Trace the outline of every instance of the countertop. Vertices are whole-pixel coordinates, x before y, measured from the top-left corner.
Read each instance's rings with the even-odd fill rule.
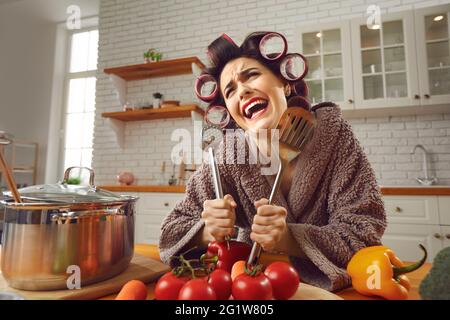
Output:
[[[100,185],[99,188],[115,192],[152,192],[175,193],[185,193],[185,185],[172,185],[174,186],[166,185]]]
[[[434,185],[436,186],[382,186],[380,187],[382,195],[428,195],[445,196],[450,195],[450,186]]]
[[[410,289],[408,300],[419,300],[420,298],[418,291],[419,286],[422,280],[429,271],[431,267],[431,263],[427,263],[419,269],[407,275],[411,283],[411,291]],[[156,245],[138,244],[135,247],[135,252],[139,254],[159,260],[160,259],[158,247]],[[364,296],[358,293],[351,287],[335,293],[346,300],[379,300],[382,298],[377,298]],[[287,256],[262,254],[261,261],[264,265],[265,264],[278,260],[287,261]],[[147,299],[154,299],[154,294],[155,282],[147,284],[148,292]],[[110,295],[100,299],[104,300],[113,300],[117,295]]]
[[[450,186],[436,185],[438,186],[380,186],[381,193],[384,195],[423,195],[450,196]],[[122,192],[153,192],[176,193],[185,193],[185,186],[181,185],[168,186],[158,185],[131,185],[127,186],[115,185],[103,185],[97,187],[111,191]]]

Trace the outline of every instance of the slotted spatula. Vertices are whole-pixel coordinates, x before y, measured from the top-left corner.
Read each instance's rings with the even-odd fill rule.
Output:
[[[271,204],[275,195],[279,191],[282,174],[287,165],[297,156],[298,156],[312,136],[316,125],[315,115],[306,109],[299,107],[289,107],[283,114],[277,127],[279,131],[279,150],[280,164],[269,199],[269,204]],[[259,259],[262,249],[260,245],[254,241],[252,249],[247,261],[247,265],[252,267],[258,264]]]

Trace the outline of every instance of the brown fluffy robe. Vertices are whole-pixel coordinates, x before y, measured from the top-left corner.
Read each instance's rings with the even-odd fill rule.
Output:
[[[351,285],[351,280],[346,271],[347,264],[354,253],[367,246],[379,245],[386,226],[386,216],[380,192],[372,169],[350,126],[342,117],[339,107],[324,107],[316,111],[317,126],[313,137],[298,159],[289,195],[285,198],[281,192],[275,197],[274,204],[285,207],[289,211],[286,219],[288,227],[305,256],[304,258],[290,257],[291,261],[299,273],[302,281],[331,291],[335,291]],[[179,254],[183,248],[204,225],[201,216],[204,200],[215,198],[209,165],[205,162],[189,180],[185,198],[177,204],[164,220],[161,227],[160,248],[161,259],[167,264],[171,256]],[[249,236],[253,219],[256,212],[253,202],[262,198],[268,198],[271,190],[270,178],[261,174],[259,165],[219,164],[224,192],[231,194],[238,204],[236,212],[237,240],[252,243]],[[216,154],[224,157],[225,151],[223,145]]]

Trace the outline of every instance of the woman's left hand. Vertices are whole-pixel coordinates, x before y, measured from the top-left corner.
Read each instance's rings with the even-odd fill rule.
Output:
[[[252,240],[260,244],[265,251],[270,251],[274,249],[279,242],[286,231],[287,226],[286,223],[287,210],[283,207],[268,204],[268,200],[264,198],[254,202],[257,212],[253,219],[252,230],[250,237]]]

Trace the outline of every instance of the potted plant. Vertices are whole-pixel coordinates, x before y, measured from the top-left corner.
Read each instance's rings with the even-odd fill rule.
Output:
[[[159,53],[155,51],[156,50],[152,48],[143,54],[144,55],[144,59],[145,63],[148,63],[154,61],[158,62],[159,61],[162,59],[162,53]]]
[[[153,108],[155,109],[159,108],[161,104],[161,100],[163,95],[161,93],[157,92],[153,94],[154,99],[153,102]]]
[[[143,57],[144,55],[144,62],[147,63],[151,62],[152,54],[153,56],[153,50],[155,49],[149,49],[148,51],[144,52]]]

